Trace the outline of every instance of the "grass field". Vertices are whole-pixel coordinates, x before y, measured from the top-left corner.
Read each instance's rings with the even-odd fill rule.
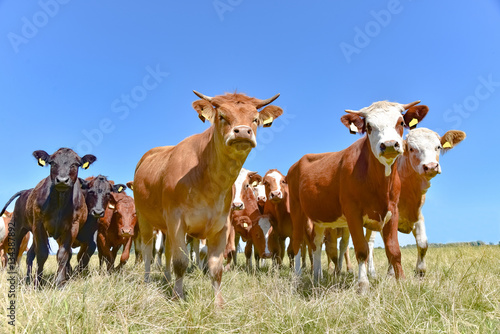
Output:
[[[338,279],[327,274],[317,287],[312,284],[309,269],[299,278],[294,278],[287,266],[278,271],[266,268],[250,275],[241,268],[223,274],[223,291],[226,302],[224,310],[213,308],[213,294],[209,278],[198,270],[190,271],[185,280],[186,301],[170,301],[171,287],[164,282],[161,272],[157,270],[149,284],[143,283],[143,266],[133,267],[133,256],[122,272],[110,275],[97,271],[97,255],[92,258],[90,275],[74,278],[62,289],[54,289],[50,283],[37,291],[30,286],[20,285],[17,294],[16,333],[197,333],[201,332],[218,333],[472,333],[500,333],[500,246],[495,246],[429,248],[427,260],[428,273],[424,280],[413,277],[413,269],[416,258],[416,248],[402,249],[403,265],[407,278],[399,282],[385,276],[386,260],[384,249],[375,249],[375,260],[378,278],[370,280],[371,286],[369,293],[362,295],[356,294],[355,276],[343,273]],[[7,293],[7,274],[4,270],[0,275],[1,289],[0,333],[14,332],[6,317]],[[56,268],[56,259],[52,255],[46,263],[46,277],[52,281]],[[244,257],[239,253],[238,263],[243,265]]]

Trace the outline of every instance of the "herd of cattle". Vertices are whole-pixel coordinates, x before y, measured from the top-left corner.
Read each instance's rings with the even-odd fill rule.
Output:
[[[324,243],[328,259],[335,265],[335,273],[340,272],[345,256],[347,269],[352,270],[347,251],[351,236],[358,265],[358,287],[362,292],[368,288],[368,275],[374,275],[373,252],[374,231],[381,231],[389,264],[389,273],[398,278],[404,278],[397,232],[413,233],[416,239],[418,253],[416,273],[424,276],[427,244],[422,208],[431,179],[440,172],[439,155],[455,146],[465,138],[465,132],[452,130],[441,136],[431,130],[415,127],[427,114],[429,108],[416,102],[405,104],[380,101],[358,111],[347,110],[341,121],[352,133],[366,134],[342,151],[305,155],[291,167],[286,175],[275,169],[270,170],[263,176],[241,168],[252,148],[256,146],[257,126],[269,127],[283,112],[279,106],[270,105],[279,95],[263,100],[236,93],[210,97],[194,91],[199,99],[192,104],[202,122],[208,121],[212,124],[205,132],[188,137],[175,146],[156,147],[147,152],[137,164],[134,180],[126,184],[117,184],[101,175],[84,179],[78,178],[78,168],[87,169],[97,158],[92,155],[79,156],[69,148],[62,148],[51,155],[42,150],[33,153],[40,166],[50,165],[50,175],[38,183],[35,188],[18,192],[7,203],[0,214],[5,224],[0,224],[0,249],[3,265],[18,263],[28,244],[28,232],[33,233],[33,242],[27,253],[27,280],[31,278],[32,263],[36,256],[38,266],[33,282],[38,286],[49,251],[48,236],[58,241],[56,285],[61,286],[74,270],[69,266],[73,248],[79,246],[77,272],[85,271],[97,246],[100,265],[106,264],[108,271],[113,269],[118,249],[124,245],[119,267],[126,263],[133,241],[136,249],[136,259],[144,259],[145,281],[149,280],[156,236],[163,236],[165,257],[165,276],[171,282],[171,268],[175,274],[174,297],[183,298],[183,277],[190,261],[188,243],[194,248],[199,266],[203,260],[212,280],[217,306],[223,303],[220,289],[224,257],[229,267],[236,259],[236,247],[240,237],[246,242],[245,253],[248,268],[252,267],[252,249],[258,266],[259,259],[272,258],[274,264],[281,265],[286,251],[291,267],[299,274],[308,253],[310,257],[315,281],[321,279],[321,250]],[[18,196],[13,213],[4,211]],[[14,238],[8,238],[9,220],[14,229]],[[127,186],[134,191],[134,199],[124,193]],[[410,129],[407,138],[403,139],[404,128]],[[341,238],[339,251],[337,247],[337,238]],[[285,251],[286,238],[290,243]]]

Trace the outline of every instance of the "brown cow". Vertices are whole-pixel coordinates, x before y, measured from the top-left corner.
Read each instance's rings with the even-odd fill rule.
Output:
[[[209,120],[213,125],[202,133],[187,138],[175,146],[168,146],[153,148],[142,157],[136,168],[134,182],[134,193],[141,232],[144,244],[145,270],[145,281],[149,280],[150,268],[149,257],[151,253],[153,228],[157,228],[166,233],[167,239],[165,252],[167,261],[165,276],[170,279],[170,261],[173,257],[173,265],[176,278],[173,296],[183,298],[183,277],[189,262],[185,239],[186,233],[198,239],[206,239],[208,252],[208,268],[215,294],[215,304],[221,306],[223,301],[220,291],[223,255],[228,236],[229,214],[232,197],[232,187],[251,149],[256,146],[256,133],[258,125],[271,126],[273,120],[282,115],[282,109],[276,106],[267,106],[259,112],[261,108],[275,100],[279,94],[269,99],[261,100],[238,93],[210,97],[195,92],[201,99],[194,102],[193,106],[202,121]]]
[[[273,256],[273,260],[277,265],[281,266],[285,253],[285,240],[292,237],[292,222],[290,212],[288,197],[288,186],[286,182],[286,178],[281,172],[276,169],[270,169],[264,176],[262,182],[267,200],[264,206],[264,214],[270,217],[270,221],[273,229],[269,241],[269,248]],[[293,267],[294,261],[294,255],[290,241],[287,251],[290,267]],[[306,244],[302,242],[302,266],[305,267],[306,249]]]
[[[266,216],[263,218],[258,206],[258,201],[255,195],[253,184],[257,184],[262,180],[261,176],[244,168],[242,168],[236,181],[233,187],[233,199],[231,207],[232,210],[230,215],[231,223],[231,228],[225,253],[227,253],[228,261],[233,260],[236,266],[236,244],[235,239],[241,236],[246,243],[245,252],[248,271],[252,269],[252,260],[251,256],[252,250],[252,246],[255,246],[255,254],[257,269],[259,266],[259,259],[265,259],[271,257],[267,246],[267,242],[270,232],[270,223]],[[242,217],[248,217],[248,219],[237,219]]]
[[[398,231],[407,234],[412,232],[415,237],[418,251],[416,267],[416,274],[420,276],[424,276],[426,271],[425,256],[428,246],[424,218],[422,212],[422,208],[425,202],[426,192],[432,186],[430,182],[434,176],[441,173],[441,167],[439,161],[439,154],[450,150],[463,140],[466,136],[465,132],[454,130],[447,131],[442,138],[434,131],[424,128],[411,130],[405,141],[405,152],[398,160],[398,171],[401,181],[401,193],[398,206],[399,212]],[[368,271],[370,275],[375,276],[375,269],[373,263],[373,257],[371,252],[368,261]],[[370,250],[373,250],[375,234],[368,230],[366,237],[369,242]],[[393,272],[389,267],[389,273]]]
[[[134,231],[137,221],[134,202],[134,199],[123,192],[119,193],[112,193],[109,199],[109,203],[104,213],[104,217],[99,219],[97,238],[97,242],[100,264],[106,263],[108,272],[114,269],[114,264],[118,250],[123,246],[123,251],[120,259],[120,263],[117,269],[119,269],[125,265],[128,260],[133,239]]]
[[[343,259],[345,258],[347,268],[347,272],[353,272],[352,264],[349,257],[349,251],[348,247],[349,239],[349,232],[348,228],[326,228],[324,233],[326,238],[324,239],[325,245],[325,249],[327,256],[328,265],[330,265],[330,261],[332,261],[334,266],[334,274],[337,275],[340,273],[343,265]],[[341,238],[340,245],[340,256],[338,255],[337,240],[339,238]]]
[[[368,256],[368,246],[363,234],[363,226],[375,230],[382,230],[386,253],[395,270],[396,278],[405,277],[401,265],[401,255],[397,238],[398,204],[400,189],[400,182],[394,162],[399,155],[403,153],[403,128],[415,118],[419,121],[424,117],[428,110],[427,106],[415,106],[419,101],[405,105],[384,101],[374,103],[370,106],[359,111],[346,110],[349,114],[342,117],[341,121],[353,132],[367,132],[367,135],[357,141],[349,147],[339,152],[316,154],[307,154],[291,167],[287,176],[289,186],[290,206],[293,225],[293,252],[297,254],[304,236],[304,230],[309,221],[314,223],[313,240],[308,240],[314,251],[313,272],[316,283],[321,277],[321,245],[323,241],[325,228],[349,227],[359,267],[358,282],[360,291],[365,291],[369,285],[366,266],[366,260]]]

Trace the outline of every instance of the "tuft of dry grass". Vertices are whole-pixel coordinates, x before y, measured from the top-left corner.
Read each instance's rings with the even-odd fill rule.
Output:
[[[223,292],[226,302],[224,309],[214,309],[213,294],[209,278],[198,270],[189,271],[185,279],[186,300],[171,301],[172,289],[159,270],[152,275],[152,283],[143,283],[143,266],[134,267],[132,259],[121,272],[107,274],[97,269],[97,256],[92,257],[90,274],[72,278],[61,290],[52,285],[57,260],[52,255],[46,263],[47,284],[39,289],[20,284],[17,292],[16,329],[18,333],[266,333],[435,333],[500,333],[500,246],[430,248],[427,259],[428,272],[424,279],[413,277],[413,270],[416,258],[416,248],[407,248],[402,250],[404,268],[407,278],[399,281],[386,277],[387,262],[384,250],[376,249],[374,255],[378,277],[370,280],[371,285],[369,293],[361,295],[356,292],[355,276],[344,273],[337,277],[325,270],[323,280],[315,286],[307,269],[301,277],[295,277],[286,265],[279,270],[267,267],[250,274],[243,269],[244,259],[240,253],[238,260],[241,267],[223,274]],[[7,322],[6,306],[8,302],[7,272],[0,272],[0,333],[9,333],[14,330]],[[323,264],[326,269],[326,257]]]

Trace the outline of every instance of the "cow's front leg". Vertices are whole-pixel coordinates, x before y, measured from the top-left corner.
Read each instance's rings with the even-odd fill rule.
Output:
[[[426,271],[425,256],[427,251],[428,245],[428,241],[425,228],[425,222],[424,217],[422,213],[420,213],[419,218],[412,231],[415,237],[417,246],[418,253],[416,267],[416,275],[421,277],[425,276]]]
[[[385,248],[387,257],[394,270],[394,272],[396,279],[405,278],[401,263],[401,253],[398,240],[398,225],[399,213],[396,205],[392,205],[392,215],[388,222],[384,225],[382,233]]]
[[[59,245],[59,249],[57,253],[58,268],[57,272],[56,281],[56,286],[59,287],[69,278],[68,268],[70,257],[72,251],[71,246],[75,239],[78,233],[79,227],[79,221],[73,221],[70,231],[66,232],[61,241]]]
[[[131,246],[132,244],[132,237],[129,237],[124,247],[122,254],[120,258],[120,263],[117,268],[117,270],[120,270],[127,262],[129,258]]]
[[[224,300],[221,294],[221,283],[223,268],[223,255],[227,238],[227,224],[223,229],[214,236],[208,239],[207,240],[207,247],[208,267],[209,273],[211,278],[215,296],[215,305],[218,307],[223,307]]]

